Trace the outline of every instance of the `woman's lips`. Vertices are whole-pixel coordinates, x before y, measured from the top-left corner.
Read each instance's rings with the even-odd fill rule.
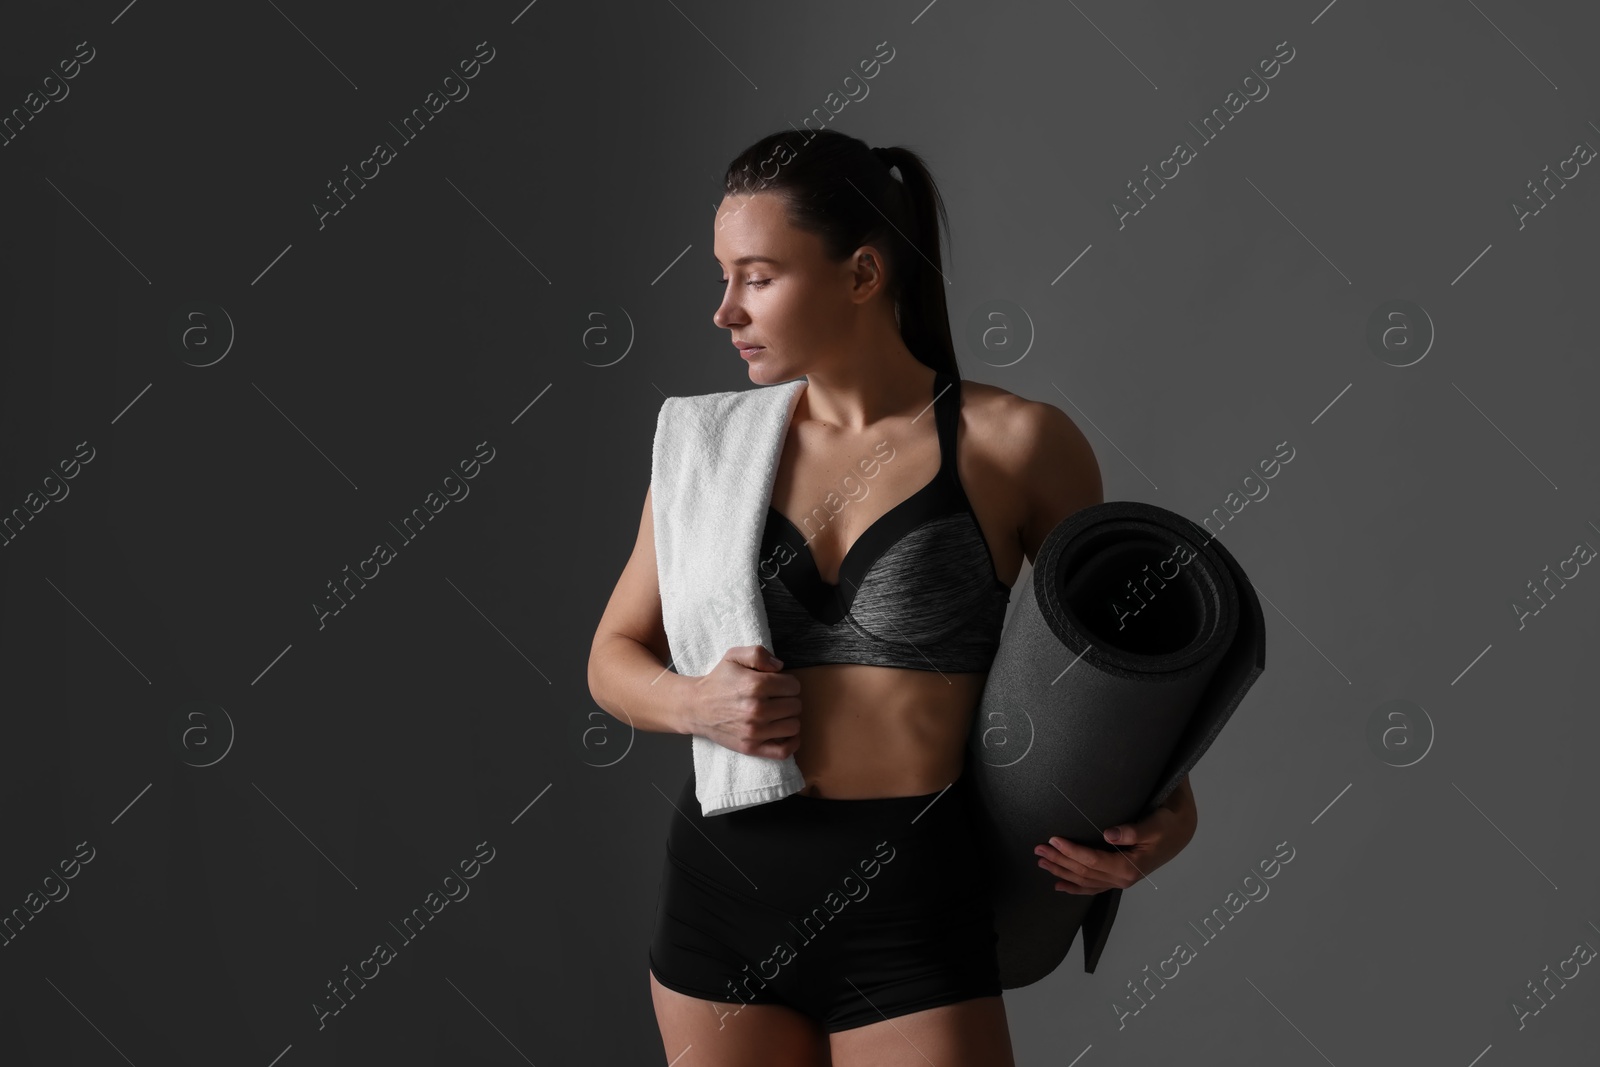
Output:
[[[748,359],[754,355],[764,350],[765,346],[759,346],[751,348],[740,348],[740,353],[743,358]]]

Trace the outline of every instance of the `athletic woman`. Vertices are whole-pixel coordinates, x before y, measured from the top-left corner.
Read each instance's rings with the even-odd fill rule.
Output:
[[[1058,522],[1102,498],[1101,476],[1090,444],[1061,409],[959,377],[948,321],[938,233],[945,206],[923,161],[907,148],[875,148],[837,131],[788,131],[761,139],[729,164],[713,240],[723,296],[714,314],[758,387],[805,378],[784,443],[763,531],[759,579],[774,647],[735,647],[704,677],[669,673],[648,492],[635,546],[597,628],[587,671],[598,706],[641,730],[697,734],[744,754],[796,759],[806,786],[784,799],[703,818],[690,777],[675,799],[649,957],[651,991],[666,1058],[685,1067],[1013,1064],[969,776],[964,773],[969,732],[1019,571]],[[1086,895],[1129,886],[1178,854],[1195,832],[1195,804],[1186,779],[1160,811],[1105,835],[1123,851],[1103,851],[1056,838],[1038,845],[1040,873],[1062,891]]]

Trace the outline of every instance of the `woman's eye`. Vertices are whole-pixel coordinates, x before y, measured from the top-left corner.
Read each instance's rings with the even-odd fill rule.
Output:
[[[755,279],[746,283],[748,286],[760,288],[770,283],[770,279]]]

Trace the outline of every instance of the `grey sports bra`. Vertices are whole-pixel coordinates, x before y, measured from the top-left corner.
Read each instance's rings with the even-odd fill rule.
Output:
[[[776,656],[789,668],[832,663],[854,663],[945,672],[987,672],[997,650],[1011,591],[999,578],[985,537],[957,475],[956,438],[960,407],[960,380],[940,372],[935,377],[934,411],[942,464],[931,482],[873,522],[852,544],[840,564],[838,585],[822,581],[805,534],[769,503],[758,574]]]

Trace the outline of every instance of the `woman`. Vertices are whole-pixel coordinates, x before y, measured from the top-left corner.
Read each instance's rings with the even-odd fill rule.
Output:
[[[876,148],[833,130],[778,132],[750,146],[728,168],[713,242],[724,294],[713,321],[729,332],[757,387],[805,377],[781,455],[763,536],[760,580],[774,647],[734,647],[702,678],[669,673],[648,492],[635,547],[599,624],[589,662],[590,691],[601,708],[640,729],[701,735],[738,752],[796,760],[807,784],[788,798],[703,818],[689,779],[676,797],[650,955],[650,987],[667,1058],[697,1067],[1013,1063],[969,785],[963,770],[971,724],[1020,568],[1064,517],[1102,499],[1100,474],[1090,444],[1060,409],[959,378],[947,316],[938,229],[944,205],[921,158],[905,148]],[[1112,837],[1123,851],[1101,851],[1057,838],[1038,847],[1040,872],[1064,892],[1090,894],[1131,884],[1181,851],[1195,830],[1194,802],[1186,780],[1163,809]]]

